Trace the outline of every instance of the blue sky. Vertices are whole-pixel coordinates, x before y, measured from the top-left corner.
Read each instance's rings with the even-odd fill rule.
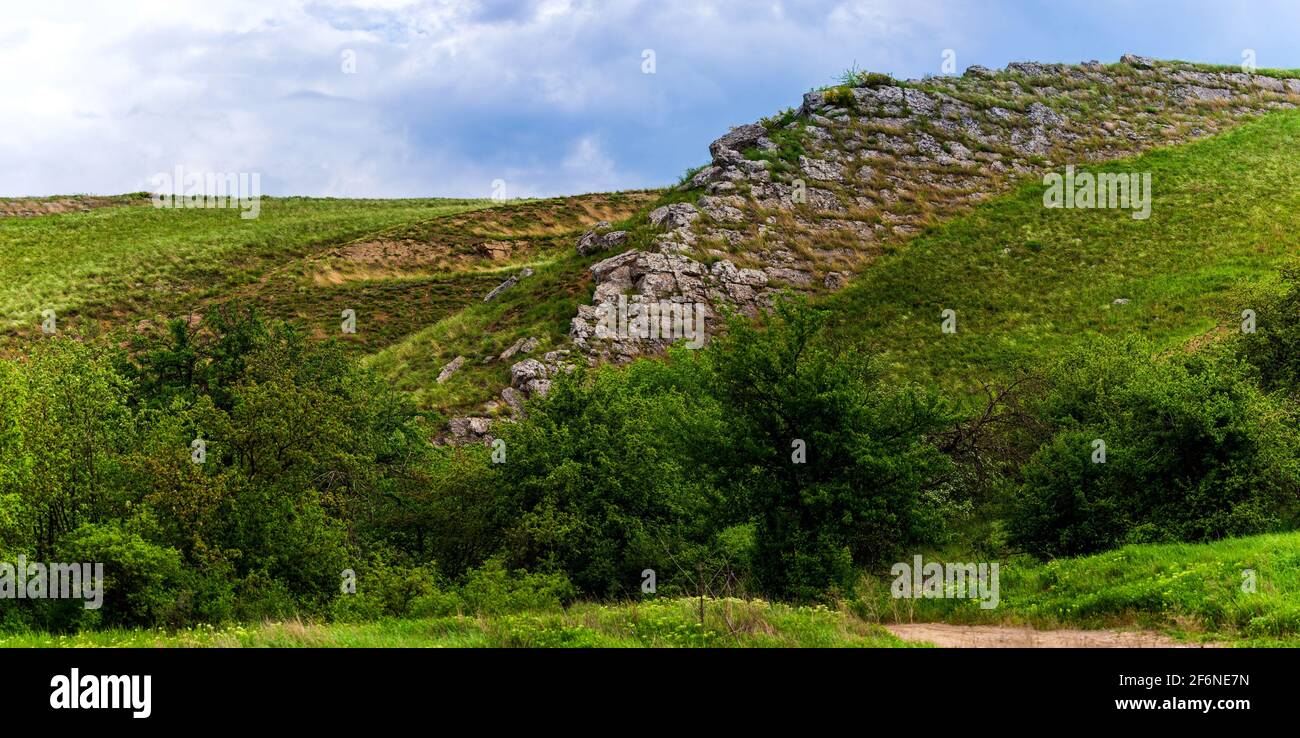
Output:
[[[507,196],[537,196],[665,185],[707,158],[707,144],[729,128],[798,104],[803,92],[831,81],[850,65],[907,78],[942,73],[943,50],[952,49],[959,72],[974,63],[997,68],[1011,61],[1115,61],[1122,52],[1238,65],[1249,48],[1261,67],[1300,67],[1300,1],[1089,2],[886,0],[222,0],[119,0],[115,2],[10,0],[0,11],[0,196],[111,193],[149,189],[151,175],[181,166],[193,171],[261,173],[263,193],[350,197],[489,196],[494,180],[505,180]],[[643,73],[645,50],[654,50],[654,74]],[[345,60],[355,58],[355,73],[345,73]]]

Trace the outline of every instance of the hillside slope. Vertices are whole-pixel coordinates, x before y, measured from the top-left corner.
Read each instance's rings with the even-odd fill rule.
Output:
[[[1300,74],[1266,71],[1256,73],[1127,57],[1115,65],[1012,64],[1000,72],[974,67],[961,76],[905,81],[860,72],[805,96],[800,107],[731,131],[710,146],[711,161],[672,190],[579,196],[535,202],[268,200],[260,219],[243,222],[234,211],[156,210],[128,197],[7,202],[0,220],[0,309],[7,352],[39,338],[39,311],[55,309],[62,328],[92,332],[158,330],[167,318],[199,313],[228,298],[309,326],[317,338],[338,338],[428,410],[469,417],[480,432],[495,418],[518,415],[525,400],[568,364],[626,361],[662,350],[669,341],[595,334],[600,314],[620,302],[701,304],[712,332],[723,307],[754,313],[786,288],[825,297],[840,332],[874,343],[900,377],[928,378],[956,391],[1003,375],[1082,331],[1140,331],[1169,341],[1199,336],[1240,312],[1231,285],[1269,273],[1288,252],[1297,189],[1294,168],[1279,152],[1295,141]],[[1046,209],[1041,174],[1066,168],[1153,175],[1149,218],[1129,209]],[[948,337],[938,331],[941,310],[956,311],[958,332]],[[357,333],[340,334],[340,313],[356,312]]]
[[[1295,193],[1291,169],[1268,150],[1294,133],[1287,112],[1300,104],[1300,77],[1282,71],[1254,74],[1130,56],[1113,65],[1012,64],[1001,73],[975,67],[961,77],[900,82],[877,74],[850,74],[842,84],[806,94],[799,109],[734,129],[711,145],[712,161],[635,217],[585,233],[569,263],[586,266],[592,280],[592,301],[579,307],[568,328],[575,355],[555,353],[511,372],[511,386],[484,406],[489,415],[517,409],[527,395],[546,390],[550,377],[575,362],[622,362],[661,351],[672,341],[627,330],[612,336],[597,328],[604,315],[668,305],[699,305],[708,315],[710,332],[723,308],[754,314],[783,290],[831,294],[860,277],[850,295],[833,302],[842,329],[884,344],[896,365],[918,360],[910,373],[944,374],[949,385],[1004,372],[1009,342],[1088,327],[1113,300],[1145,299],[1128,311],[1137,327],[1144,305],[1166,312],[1149,317],[1165,335],[1190,335],[1213,326],[1222,303],[1185,302],[1198,285],[1222,292],[1226,277],[1262,274],[1285,252],[1285,224],[1273,219]],[[1213,136],[1271,112],[1282,116],[1217,144],[1130,161],[1100,170],[1124,175],[1134,186],[1103,209],[1045,208],[1043,172],[1088,172],[1099,164]],[[1004,309],[1020,337],[960,332],[963,357],[927,364],[943,310],[968,311],[981,320],[1005,291]],[[1100,243],[1120,241],[1125,253],[1105,260],[1078,290],[1059,277],[1082,278],[1074,263],[1100,261]],[[1209,210],[1245,171],[1270,172],[1243,188],[1232,210]],[[465,353],[464,338],[430,329],[411,340],[455,347],[443,359]],[[397,346],[376,365],[390,368],[420,352],[410,344]],[[1275,205],[1255,201],[1265,183],[1284,192]],[[1026,294],[1053,293],[1034,304],[1016,300]],[[1199,241],[1221,230],[1219,249]],[[1036,254],[1051,242],[1051,252],[1032,263],[1024,253]],[[969,250],[973,227],[986,243]],[[1142,286],[1119,278],[1123,274],[1147,280]],[[1185,275],[1196,263],[1208,271]],[[879,281],[896,279],[891,292]],[[482,432],[486,418],[471,423]]]
[[[195,309],[203,299],[232,292],[270,270],[323,249],[393,226],[488,207],[491,200],[341,200],[302,198],[265,198],[259,218],[246,220],[234,209],[156,209],[143,198],[100,198],[67,211],[45,209],[47,201],[9,201],[0,220],[0,329],[5,329],[4,344],[15,345],[39,332],[40,312],[53,309],[62,328],[113,330],[159,314],[172,315]]]
[[[1113,210],[1044,210],[1041,183],[1029,183],[969,214],[925,232],[896,255],[882,258],[844,290],[825,299],[836,330],[847,337],[866,339],[899,377],[934,384],[955,393],[978,388],[981,382],[1004,380],[1088,334],[1140,335],[1170,346],[1239,327],[1242,310],[1256,308],[1251,288],[1276,276],[1278,267],[1295,258],[1300,237],[1300,163],[1282,153],[1300,143],[1300,113],[1284,110],[1213,138],[1101,167],[1096,171],[1151,171],[1155,185],[1151,218],[1139,222]],[[951,335],[941,332],[941,313],[954,310],[957,328]]]

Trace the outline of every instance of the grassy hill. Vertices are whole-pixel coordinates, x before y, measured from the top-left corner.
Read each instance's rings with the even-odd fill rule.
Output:
[[[342,200],[303,198],[265,198],[259,218],[244,220],[237,209],[157,209],[144,197],[75,211],[30,217],[0,217],[0,326],[10,332],[29,333],[38,322],[41,311],[51,309],[67,320],[69,327],[81,323],[106,327],[157,311],[183,311],[205,297],[229,293],[294,260],[387,228],[489,207],[487,200]]]
[[[202,313],[212,304],[233,299],[259,308],[269,317],[306,324],[317,338],[338,338],[359,354],[373,354],[405,341],[407,349],[379,357],[375,366],[430,407],[454,407],[463,398],[445,394],[424,398],[425,387],[457,350],[475,350],[480,355],[497,354],[522,334],[546,336],[546,346],[562,341],[577,300],[584,299],[582,265],[572,257],[572,242],[596,221],[624,219],[654,197],[653,193],[630,192],[499,203],[486,200],[346,200],[268,197],[257,219],[241,220],[238,210],[154,209],[144,197],[107,199],[66,212],[0,219],[0,349],[19,355],[27,341],[40,339],[40,312],[54,309],[61,329],[85,333],[157,330],[170,318]],[[480,403],[491,391],[474,382],[505,384],[505,368],[497,366],[486,376],[475,367],[458,379],[454,392]],[[484,294],[527,265],[539,276],[490,305],[482,302]],[[441,346],[427,334],[450,324],[474,331],[472,344]],[[343,309],[357,311],[357,333],[342,336],[339,326]]]
[[[1300,112],[1274,113],[1213,138],[1094,168],[1099,172],[1151,172],[1154,192],[1151,218],[1133,221],[1124,210],[1045,209],[1042,204],[1043,184],[1033,181],[963,217],[928,230],[896,254],[880,258],[849,287],[825,300],[839,331],[872,342],[898,375],[960,391],[1003,378],[1089,333],[1142,335],[1172,346],[1239,323],[1252,284],[1273,279],[1278,266],[1295,257],[1300,240],[1300,164],[1278,152],[1300,141]],[[940,333],[941,311],[957,311],[957,333]]]
[[[228,299],[306,326],[312,339],[340,341],[349,353],[425,409],[445,416],[475,414],[509,382],[510,362],[493,359],[521,339],[537,338],[535,354],[568,347],[570,319],[593,298],[592,264],[613,254],[577,255],[573,242],[600,221],[630,232],[627,248],[652,249],[664,232],[648,226],[647,215],[656,205],[703,202],[700,191],[676,189],[586,195],[533,201],[265,199],[259,219],[244,221],[235,210],[157,210],[142,196],[0,202],[0,353],[20,357],[44,337],[38,327],[41,310],[56,310],[62,329],[94,340],[160,331],[169,318],[199,314]],[[1134,220],[1127,209],[1045,209],[1040,170],[1057,168],[1045,155],[1026,156],[993,178],[1006,194],[971,199],[935,188],[902,202],[907,220],[890,221],[887,198],[836,214],[805,208],[745,211],[748,233],[772,224],[800,234],[792,248],[812,264],[814,304],[830,310],[832,332],[873,346],[892,379],[913,380],[961,400],[985,382],[1002,382],[1095,334],[1143,336],[1163,349],[1194,349],[1228,332],[1295,253],[1300,231],[1300,163],[1287,153],[1300,144],[1300,110],[1277,109],[1239,125],[1211,103],[1214,136],[1084,167],[1088,172],[1150,172],[1154,189],[1150,219]],[[1263,645],[1300,643],[1300,534],[1291,533],[1191,544],[1129,546],[1093,556],[1042,562],[1016,554],[1003,559],[1001,606],[991,613],[966,600],[894,600],[881,573],[869,573],[860,592],[835,609],[788,606],[753,600],[663,599],[361,623],[305,624],[295,621],[174,632],[108,630],[63,638],[39,634],[0,635],[0,645],[259,646],[903,646],[878,624],[915,621],[1157,629],[1187,639]],[[728,257],[743,267],[773,254],[765,236],[723,245],[701,238],[695,253],[707,266]],[[800,121],[753,168],[786,176],[798,172]],[[1020,113],[1054,99],[1043,83],[1015,77],[996,79],[995,88],[1020,97]],[[1185,110],[1166,120],[1157,109],[1142,118],[1142,131],[1199,131],[1200,119]],[[871,172],[873,187],[897,175],[951,174],[900,149],[895,173]],[[1096,90],[1080,84],[1069,106],[1104,118]],[[841,291],[822,289],[820,278],[833,266],[856,274]],[[890,139],[902,129],[858,122],[846,133]],[[485,294],[526,267],[533,273],[489,303]],[[1124,67],[1122,95],[1138,94],[1142,77]],[[342,335],[338,324],[345,309],[357,312],[357,333]],[[435,381],[443,366],[460,356],[466,363],[448,382]],[[715,239],[731,233],[706,213],[700,218]],[[941,312],[956,311],[957,333],[941,332]],[[816,93],[833,100],[852,99],[853,91],[843,86]],[[942,554],[949,561],[974,557],[959,542]],[[1002,110],[967,88],[964,103]],[[853,186],[841,183],[832,194],[847,197]],[[1258,589],[1241,589],[1248,569]],[[958,82],[928,83],[954,92]],[[851,144],[842,136],[826,147]]]
[[[63,328],[94,332],[157,329],[167,318],[202,312],[214,302],[231,298],[262,308],[269,316],[306,323],[317,338],[340,338],[380,374],[411,394],[423,408],[451,414],[473,413],[508,383],[508,363],[485,361],[521,338],[537,337],[536,355],[566,346],[569,321],[594,288],[586,268],[606,255],[579,257],[571,249],[578,236],[600,220],[633,232],[629,247],[648,248],[657,236],[645,225],[646,212],[662,203],[697,200],[700,193],[668,190],[590,195],[535,201],[266,199],[259,219],[242,221],[237,210],[158,210],[142,197],[7,201],[5,211],[37,217],[0,217],[0,349],[12,355],[37,336],[40,311],[54,309]],[[1144,128],[1159,132],[1163,114],[1177,130],[1229,127],[1213,137],[1091,167],[1092,172],[1151,172],[1154,192],[1150,219],[1132,220],[1126,211],[1044,209],[1039,175],[1002,173],[1012,191],[973,207],[964,205],[871,240],[849,288],[824,297],[839,332],[869,340],[899,377],[930,381],[957,394],[1002,377],[1088,332],[1136,332],[1174,345],[1231,323],[1245,306],[1239,289],[1270,277],[1291,252],[1300,187],[1297,164],[1276,153],[1297,142],[1300,114],[1284,109],[1232,129],[1220,106],[1209,105],[1202,115],[1142,112]],[[849,232],[835,229],[844,214],[810,212],[774,216],[783,229],[811,221],[816,248],[800,248],[801,253],[824,253],[827,270],[845,258],[833,248]],[[1103,103],[1141,92],[1129,67],[1115,64],[1119,93],[1070,81],[1070,104],[1101,120]],[[986,83],[1022,107],[1051,98],[1043,80],[1013,76]],[[481,297],[525,266],[536,274],[489,304]],[[973,105],[994,103],[950,81],[927,81],[918,87],[946,90]],[[433,383],[441,368],[460,355],[469,360],[446,384]],[[359,330],[343,337],[338,327],[344,309],[356,310]],[[940,334],[940,312],[951,308],[959,317],[955,335]],[[925,173],[901,157],[898,175]],[[789,168],[782,149],[768,166]],[[1183,64],[1185,70],[1223,71],[1219,68]],[[729,257],[745,264],[744,250]],[[919,190],[911,198],[939,197]]]

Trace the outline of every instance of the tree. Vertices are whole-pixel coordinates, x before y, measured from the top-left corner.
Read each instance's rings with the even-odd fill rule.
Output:
[[[950,463],[927,438],[951,420],[939,397],[910,386],[890,387],[863,346],[826,344],[819,335],[827,316],[798,299],[778,302],[762,327],[733,316],[726,335],[713,342],[709,352],[715,369],[714,390],[731,423],[716,454],[757,524],[755,568],[763,591],[773,596],[813,599],[823,596],[829,588],[849,589],[860,567],[882,562],[906,544],[926,537],[920,527],[923,492],[941,487],[951,470]]]

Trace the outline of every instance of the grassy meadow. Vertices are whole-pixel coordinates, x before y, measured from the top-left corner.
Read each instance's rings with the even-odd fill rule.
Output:
[[[1300,646],[1300,532],[1232,538],[1204,544],[1162,544],[1130,545],[1096,555],[1039,562],[1027,556],[1002,562],[1000,573],[1000,603],[996,609],[982,609],[975,600],[945,599],[895,599],[889,595],[890,577],[868,577],[853,611],[871,622],[945,622],[949,623],[1027,625],[1042,629],[1069,627],[1158,630],[1188,641],[1213,641],[1231,645],[1272,646]],[[925,560],[962,561],[963,552],[952,552]]]
[[[701,601],[683,597],[617,605],[579,604],[564,610],[491,615],[482,614],[420,619],[390,619],[360,623],[313,624],[296,621],[218,628],[196,628],[172,632],[136,630],[89,631],[69,636],[42,634],[0,634],[0,647],[118,647],[141,648],[169,647],[192,648],[215,647],[450,647],[563,648],[710,647],[733,648],[762,647],[912,647],[880,626],[866,622],[851,613],[819,607],[798,607],[760,601],[705,599],[703,624],[700,619]]]
[[[1300,237],[1300,162],[1277,153],[1300,143],[1300,112],[1277,112],[1210,139],[1088,169],[1099,172],[1151,172],[1153,194],[1150,218],[1135,221],[1128,210],[1045,209],[1041,181],[1032,181],[958,219],[930,229],[893,254],[882,256],[846,288],[824,301],[839,332],[868,340],[897,375],[964,393],[984,382],[1002,380],[1088,334],[1137,334],[1172,346],[1239,323],[1252,286],[1274,278],[1278,266],[1295,257]],[[957,333],[941,334],[941,311],[956,311]]]

